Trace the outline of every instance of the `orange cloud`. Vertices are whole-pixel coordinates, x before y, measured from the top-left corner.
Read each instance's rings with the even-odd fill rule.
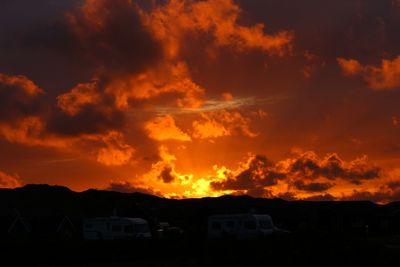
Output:
[[[193,124],[193,137],[196,138],[203,139],[212,138],[216,138],[230,135],[230,133],[224,126],[224,125],[218,122],[207,117],[204,114],[202,115],[203,119],[202,121],[194,121]]]
[[[0,74],[0,83],[2,87],[11,87],[20,89],[24,93],[31,96],[34,96],[38,94],[43,93],[43,90],[41,89],[30,80],[26,77],[21,75],[17,76],[11,76],[1,73]]]
[[[122,134],[117,132],[110,132],[109,134],[100,137],[102,142],[104,143],[104,147],[100,148],[97,153],[97,161],[105,165],[110,166],[118,166],[128,164],[132,159],[136,150],[131,146],[125,143],[124,139]]]
[[[152,165],[151,169],[149,173],[145,174],[146,180],[151,180],[154,182],[151,184],[158,184],[162,186],[166,184],[176,183],[178,179],[183,177],[183,175],[178,174],[175,169],[175,163],[177,159],[173,154],[171,154],[166,146],[159,146],[159,154],[160,160]]]
[[[383,182],[381,169],[368,162],[365,156],[349,161],[344,161],[334,153],[319,157],[314,151],[297,151],[287,158],[277,162],[273,162],[263,155],[249,154],[245,160],[238,163],[236,168],[231,169],[224,166],[214,166],[204,175],[198,175],[194,173],[180,173],[176,167],[179,160],[165,145],[159,147],[159,161],[153,164],[148,172],[128,184],[135,188],[143,184],[150,185],[152,190],[167,198],[177,198],[219,196],[229,194],[245,194],[257,197],[279,197],[292,200],[304,199],[313,200],[329,200],[350,199],[353,195],[355,189],[359,192],[376,192],[373,199],[379,199],[383,200],[393,199],[400,194],[400,184],[396,179]]]
[[[113,1],[101,0],[86,0],[80,9],[67,14],[68,23],[75,35],[81,56],[92,69],[93,79],[99,80],[97,91],[113,97],[116,107],[120,110],[129,108],[130,101],[143,101],[153,99],[165,95],[175,95],[175,106],[195,108],[200,107],[203,101],[204,89],[192,80],[188,66],[182,59],[164,57],[162,50],[165,42],[154,37],[154,33],[143,21],[143,11],[132,0],[117,0]],[[78,85],[75,89],[59,98],[59,105],[65,109],[67,104],[69,113],[74,113],[78,107],[97,100],[94,84]],[[75,101],[75,105],[69,106],[71,101]],[[79,95],[81,100],[77,101]]]
[[[172,63],[170,62],[164,62],[137,75],[133,75],[122,79],[114,79],[106,89],[107,93],[115,95],[116,103],[119,108],[128,108],[130,99],[143,101],[156,98],[168,94],[177,94],[175,105],[180,108],[198,108],[203,104],[203,100],[205,89],[193,82],[188,68],[185,62]]]
[[[223,94],[222,92],[221,98],[222,96],[222,100],[229,102],[229,101],[233,101],[234,99],[233,95],[232,94],[228,92],[224,92]]]
[[[15,125],[11,124],[0,124],[0,134],[8,141],[14,143],[18,143],[31,146],[40,146],[60,148],[66,148],[70,140],[56,137],[49,135],[46,132],[45,123],[40,117],[36,117],[26,117],[22,119]]]
[[[382,60],[381,67],[369,66],[367,68],[367,73],[365,78],[370,87],[373,89],[379,90],[392,89],[400,87],[400,56],[392,60]]]
[[[148,133],[150,137],[158,141],[174,140],[183,141],[192,141],[189,135],[185,133],[180,129],[176,126],[175,121],[173,117],[168,115],[169,116],[157,117],[155,118],[145,124],[145,128]]]
[[[369,88],[376,90],[388,90],[395,89],[400,87],[400,56],[392,60],[383,59],[379,67],[371,65],[362,65],[356,60],[352,59],[348,59],[338,58],[338,62],[344,74],[349,76],[353,75],[362,74],[363,77]]]
[[[209,34],[213,37],[215,46],[229,46],[237,50],[259,49],[269,54],[274,53],[281,55],[289,51],[293,38],[293,33],[286,31],[282,31],[270,36],[264,32],[264,24],[260,23],[253,26],[242,26],[237,22],[241,14],[241,8],[231,0],[211,0],[201,1],[179,0],[170,0],[164,5],[155,9],[148,13],[144,11],[141,12],[143,21],[153,32],[157,39],[161,40],[166,44],[165,48],[168,55],[172,58],[176,57],[179,52],[181,44],[186,34],[199,34],[197,33]]]
[[[7,141],[33,146],[40,145],[44,146],[65,147],[65,142],[52,136],[48,136],[46,132],[46,124],[45,117],[48,108],[46,103],[43,101],[44,91],[33,82],[24,76],[12,76],[0,73],[0,135],[4,137]]]
[[[178,160],[175,155],[173,155],[165,145],[159,147],[159,161],[153,164],[152,165],[150,170],[141,177],[132,181],[135,185],[146,184],[151,184],[153,190],[158,192],[165,197],[173,198],[201,197],[206,196],[219,196],[220,194],[215,194],[209,186],[211,181],[208,177],[196,178],[194,174],[190,173],[181,173],[177,170],[176,163]]]
[[[258,134],[253,132],[250,128],[251,120],[250,118],[244,116],[237,111],[219,110],[216,111],[200,113],[201,119],[194,121],[192,125],[193,127],[193,137],[201,139],[214,138],[239,134],[252,138],[256,137]]]
[[[44,91],[37,86],[25,76],[12,76],[0,73],[0,122],[15,122],[24,117],[38,115],[44,112],[42,98]]]
[[[87,153],[87,150],[83,151],[81,147],[82,144],[90,145],[90,149],[96,154],[97,161],[103,164],[111,166],[123,165],[130,162],[135,152],[134,148],[124,142],[124,135],[119,131],[122,125],[116,124],[115,107],[105,103],[105,96],[99,93],[96,82],[78,85],[68,92],[58,97],[58,107],[63,113],[58,112],[58,110],[49,108],[47,103],[41,97],[45,92],[24,76],[9,76],[0,74],[0,102],[5,102],[0,107],[0,134],[9,142],[32,146],[41,146],[73,151],[77,153]],[[84,107],[90,108],[84,111]]]
[[[399,117],[395,116],[392,116],[392,125],[396,127],[400,124],[400,121]]]
[[[20,178],[16,175],[10,175],[0,171],[0,188],[12,188],[21,187],[22,185],[20,181]]]
[[[337,58],[338,63],[341,68],[344,75],[349,76],[356,75],[362,72],[363,71],[363,67],[358,61],[353,59]]]
[[[101,96],[97,91],[97,82],[92,82],[88,83],[79,84],[68,92],[57,97],[58,107],[63,111],[71,116],[77,115],[82,107],[89,104],[94,105],[100,104],[101,100]]]

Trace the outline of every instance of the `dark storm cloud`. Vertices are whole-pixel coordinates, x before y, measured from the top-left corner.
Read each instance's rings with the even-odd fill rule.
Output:
[[[74,135],[85,133],[103,133],[113,129],[122,130],[126,123],[126,114],[117,107],[115,97],[105,92],[108,83],[123,76],[136,74],[159,59],[161,51],[159,45],[141,23],[136,6],[130,0],[120,0],[114,1],[101,0],[97,1],[86,1],[80,9],[73,12],[69,12],[66,17],[70,29],[74,38],[74,50],[70,52],[76,52],[84,66],[91,66],[92,74],[101,79],[96,84],[95,90],[86,92],[86,97],[99,98],[94,102],[85,103],[72,114],[56,111],[49,122],[49,129],[59,134]],[[74,89],[78,91],[78,98],[83,95],[75,88],[65,95],[72,94]]]
[[[269,160],[265,156],[259,155],[255,156],[250,159],[238,173],[229,172],[225,173],[226,180],[220,181],[211,182],[211,188],[217,191],[222,191],[229,190],[258,197],[262,196],[266,197],[273,196],[273,192],[270,191],[271,187],[281,182],[299,191],[303,191],[309,193],[322,193],[326,192],[332,188],[338,183],[346,181],[355,185],[360,185],[366,180],[378,179],[380,176],[381,168],[374,166],[370,166],[365,156],[348,162],[344,161],[336,154],[328,154],[323,158],[319,158],[315,152],[308,151],[306,152],[294,154],[285,160],[275,163]],[[297,199],[297,193],[292,194],[279,194],[275,196],[284,198]]]
[[[55,111],[48,120],[48,130],[51,132],[61,136],[78,136],[84,134],[99,134],[106,133],[111,130],[122,130],[126,124],[126,116],[122,111],[114,110],[108,111],[93,105],[82,108],[80,112],[75,115],[71,116],[65,113],[59,111]]]
[[[354,184],[361,184],[363,180],[370,180],[379,178],[381,170],[379,167],[368,166],[363,158],[352,162],[348,164],[343,161],[338,155],[334,154],[327,155],[323,160],[319,159],[312,153],[303,153],[291,164],[290,171],[291,175],[308,179],[315,179],[319,177],[323,177],[330,180],[335,180],[340,178],[348,181]]]
[[[79,84],[68,92],[57,97],[57,106],[51,115],[48,119],[48,128],[50,131],[60,135],[75,136],[82,134],[90,134],[105,133],[111,130],[122,130],[126,123],[126,114],[115,106],[115,99],[113,96],[103,92],[99,81],[93,81],[89,83]]]
[[[169,184],[167,183],[172,183],[175,179],[175,177],[172,172],[172,168],[170,167],[164,167],[164,168],[161,172],[158,178],[163,181],[163,182]]]
[[[34,116],[41,115],[45,111],[45,107],[43,105],[43,91],[27,78],[23,76],[11,76],[0,73],[0,122],[15,122],[28,116]]]
[[[66,15],[74,33],[78,36],[77,44],[83,59],[93,63],[97,68],[101,68],[102,74],[108,76],[112,74],[122,75],[135,73],[159,59],[161,55],[161,48],[141,22],[137,8],[132,1],[126,0],[116,0],[112,1],[102,0],[97,1],[87,1],[80,11]]]
[[[304,181],[298,180],[293,183],[296,189],[309,192],[323,192],[329,189],[334,186],[333,184],[329,183],[317,183],[319,182],[305,183]]]
[[[14,1],[1,1],[0,16],[0,59],[0,72],[6,73],[14,75],[23,74],[36,82],[39,86],[43,88],[51,95],[55,92],[66,89],[72,86],[81,79],[85,79],[89,75],[86,70],[70,52],[74,42],[72,36],[71,32],[68,28],[64,18],[64,13],[77,7],[82,2],[79,0],[61,0],[57,1],[41,0],[34,1],[24,0],[18,0]]]
[[[104,134],[113,130],[123,130],[126,124],[126,118],[125,113],[115,108],[112,97],[99,94],[99,102],[93,103],[85,103],[77,108],[75,113],[71,114],[66,111],[60,109],[60,107],[51,106],[45,92],[30,80],[24,76],[11,76],[0,73],[0,130],[8,129],[8,133],[13,132],[17,135],[18,129],[26,129],[25,134],[29,135],[34,130],[27,128],[26,122],[35,117],[35,122],[40,124],[40,131],[36,134],[42,138],[47,136],[70,137],[75,137],[87,134]],[[69,108],[79,102],[68,101],[64,105],[70,104]]]
[[[266,193],[265,188],[274,185],[276,185],[278,181],[284,179],[287,175],[276,170],[274,164],[265,157],[261,155],[257,155],[249,162],[247,167],[237,175],[227,174],[228,180],[221,182],[212,182],[211,187],[215,190],[233,190],[242,191],[248,194],[255,196],[262,196]]]
[[[37,1],[18,0],[2,3],[4,7],[0,11],[0,23],[6,27],[1,27],[0,50],[0,72],[12,74],[23,74],[33,80],[53,96],[73,87],[80,82],[90,81],[95,74],[104,76],[133,74],[154,63],[161,57],[161,51],[160,44],[156,42],[148,31],[141,23],[136,6],[131,1],[125,0],[109,1],[105,0],[93,1],[47,1],[43,0]]]
[[[2,85],[1,91],[0,116],[37,115],[43,115],[43,106],[52,107],[52,112],[46,115],[47,131],[58,135],[77,136],[81,134],[95,134],[123,128],[126,122],[125,114],[116,107],[115,98],[104,92],[108,82],[121,75],[135,74],[158,60],[161,55],[161,48],[142,24],[139,17],[137,8],[131,1],[125,0],[109,1],[105,0],[93,1],[26,1],[18,0],[2,2],[3,9],[0,14],[2,24],[8,26],[1,29],[2,37],[0,41],[0,72],[22,73],[32,80],[49,87],[42,87],[46,91],[48,103],[39,102],[37,97],[26,95],[20,90],[13,90]],[[61,92],[74,88],[78,83],[90,81],[95,74],[102,80],[97,84],[96,93],[100,99],[95,103],[86,103],[80,107],[78,111],[69,115],[51,102]],[[26,18],[19,17],[26,13]],[[20,18],[18,22],[14,17]]]

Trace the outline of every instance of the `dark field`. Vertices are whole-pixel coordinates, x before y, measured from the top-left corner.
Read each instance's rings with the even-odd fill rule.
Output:
[[[137,266],[270,266],[307,264],[305,266],[396,266],[400,252],[400,237],[356,237],[332,236],[311,236],[289,235],[287,236],[277,236],[264,240],[242,241],[212,241],[200,240],[196,241],[182,240],[169,241],[163,240],[142,241],[94,242],[69,242],[45,243],[47,242],[2,245],[3,261],[9,262],[13,266],[17,265],[26,266],[70,266],[95,267],[110,266],[114,267]]]

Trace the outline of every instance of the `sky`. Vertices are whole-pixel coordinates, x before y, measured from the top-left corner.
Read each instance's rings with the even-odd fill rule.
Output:
[[[214,197],[228,194],[294,200],[369,200],[380,203],[400,200],[400,0],[344,0],[330,1],[308,0],[88,0],[1,0],[0,5],[0,138],[0,187],[13,188],[33,183],[64,185],[78,192],[91,188],[129,192],[142,192],[170,198]]]

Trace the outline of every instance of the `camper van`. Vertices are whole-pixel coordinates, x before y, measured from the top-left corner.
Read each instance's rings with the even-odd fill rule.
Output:
[[[253,239],[266,237],[274,234],[277,229],[274,225],[271,216],[264,214],[233,214],[229,215],[214,215],[209,217],[208,222],[208,239]]]
[[[95,218],[85,219],[83,225],[83,236],[85,240],[116,240],[139,239],[148,239],[152,238],[150,229],[147,221],[143,219],[139,218],[115,217],[103,217],[101,218]]]

